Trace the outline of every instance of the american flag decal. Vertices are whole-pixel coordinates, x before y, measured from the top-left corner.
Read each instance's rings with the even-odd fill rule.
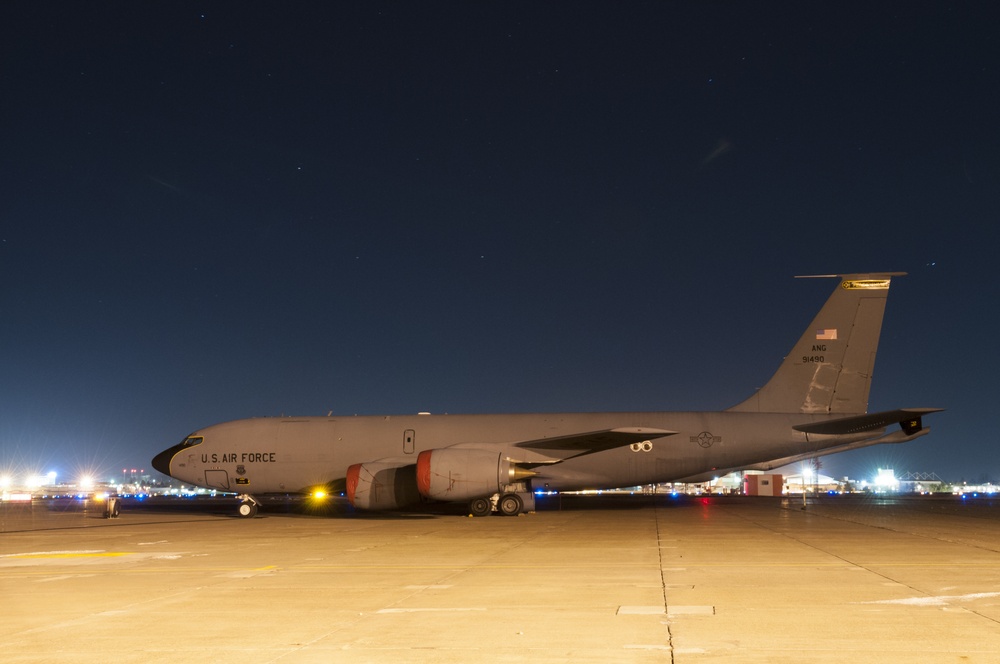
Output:
[[[816,331],[816,340],[837,340],[837,329],[821,329]]]

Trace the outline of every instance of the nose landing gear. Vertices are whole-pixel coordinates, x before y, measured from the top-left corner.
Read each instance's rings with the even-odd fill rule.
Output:
[[[242,518],[253,518],[257,513],[259,505],[258,501],[248,494],[242,494],[238,496],[241,501],[238,507],[238,515]]]

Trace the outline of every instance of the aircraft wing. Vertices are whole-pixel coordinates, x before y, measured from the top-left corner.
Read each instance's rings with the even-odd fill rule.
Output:
[[[912,408],[886,411],[792,426],[795,430],[806,433],[833,435],[842,435],[882,429],[892,424],[900,424],[906,433],[913,433],[922,429],[921,419],[923,415],[941,411],[944,409],[932,408]]]
[[[851,451],[878,444],[888,444],[909,442],[917,438],[930,433],[930,428],[924,428],[912,434],[908,434],[904,431],[898,430],[888,435],[857,441],[839,446],[825,449],[818,452],[809,452],[750,465],[732,470],[754,470],[767,471],[789,465],[796,462],[842,452]]]
[[[709,472],[677,480],[688,483],[703,482],[739,470],[751,470],[768,471],[800,461],[836,453],[860,449],[877,444],[908,442],[929,433],[930,429],[923,426],[922,415],[943,411],[937,408],[910,408],[853,416],[793,426],[794,429],[806,433],[829,435],[845,435],[863,433],[868,431],[877,432],[893,424],[899,424],[901,429],[888,434],[875,433],[870,437],[859,440],[853,440],[840,445],[742,466],[714,469]]]
[[[683,483],[697,483],[709,481],[736,471],[769,471],[801,461],[837,453],[860,449],[877,444],[888,444],[908,442],[930,433],[930,428],[924,428],[912,434],[899,430],[887,435],[874,437],[816,451],[812,451],[747,465],[715,469],[709,472],[674,480]]]
[[[524,441],[515,443],[515,447],[550,453],[576,453],[571,456],[595,453],[649,440],[677,434],[675,431],[643,427],[624,427],[618,428]]]

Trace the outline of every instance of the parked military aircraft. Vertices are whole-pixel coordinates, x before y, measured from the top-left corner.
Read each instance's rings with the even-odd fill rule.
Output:
[[[422,501],[468,501],[470,511],[478,517],[495,512],[511,516],[534,508],[534,491],[624,487],[676,481],[694,481],[740,469],[770,469],[802,459],[884,443],[904,443],[929,433],[921,417],[941,409],[916,407],[867,414],[872,372],[891,278],[905,273],[822,275],[840,278],[839,284],[769,381],[746,401],[720,412],[677,412],[289,417],[242,419],[202,428],[156,456],[151,463],[158,471],[193,485],[240,494],[239,515],[254,516],[260,495],[274,493],[344,492],[358,509],[391,510]]]

